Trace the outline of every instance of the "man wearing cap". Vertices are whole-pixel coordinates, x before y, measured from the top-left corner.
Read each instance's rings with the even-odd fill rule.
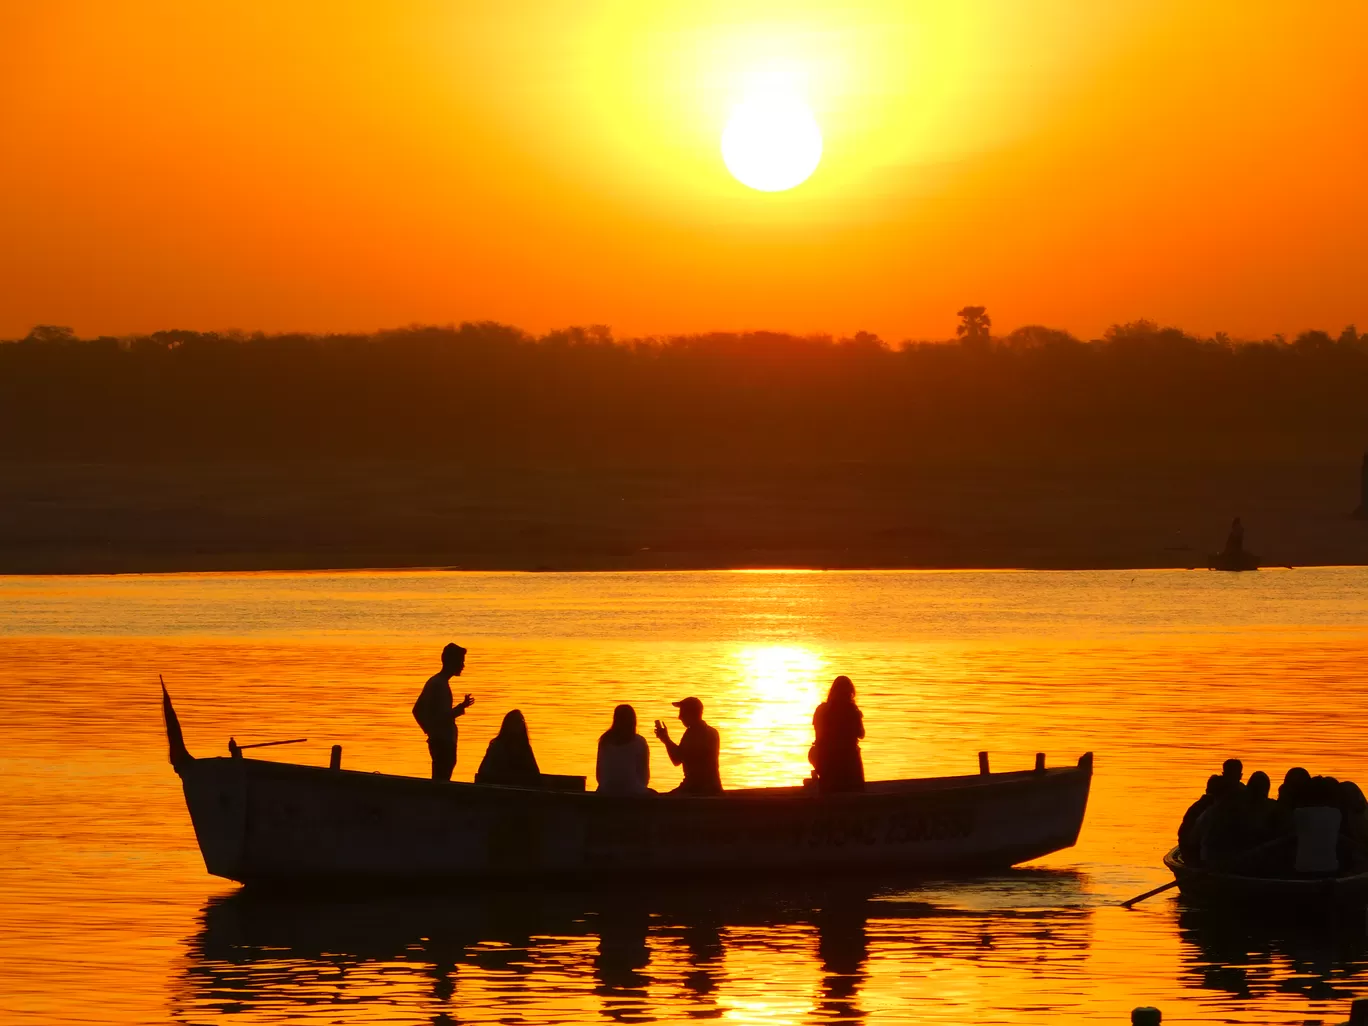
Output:
[[[721,795],[722,791],[719,767],[720,741],[718,732],[703,721],[703,703],[693,696],[671,703],[679,709],[679,718],[686,728],[678,744],[672,741],[664,721],[656,720],[655,734],[664,745],[672,764],[683,767],[684,779],[672,793],[697,796]]]
[[[468,693],[461,702],[454,705],[450,679],[463,673],[467,649],[452,643],[445,646],[441,654],[442,667],[439,672],[428,679],[412,710],[415,719],[427,735],[432,764],[432,780],[449,782],[456,762],[457,729],[455,722],[475,701]]]

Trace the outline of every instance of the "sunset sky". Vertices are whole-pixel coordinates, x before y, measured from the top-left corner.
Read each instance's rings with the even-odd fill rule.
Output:
[[[1368,10],[1363,0],[586,0],[326,0],[255,0],[209,5],[159,0],[0,2],[0,338],[23,335],[33,323],[67,324],[86,335],[167,329],[364,330],[407,323],[497,319],[538,331],[569,324],[608,323],[619,335],[752,328],[839,333],[872,330],[889,339],[948,336],[963,304],[987,304],[998,328],[1045,322],[1090,338],[1110,323],[1142,317],[1241,336],[1368,322]],[[721,159],[720,140],[730,113],[760,81],[779,81],[812,112],[822,132],[822,160],[810,179],[790,191],[762,193],[737,182]]]

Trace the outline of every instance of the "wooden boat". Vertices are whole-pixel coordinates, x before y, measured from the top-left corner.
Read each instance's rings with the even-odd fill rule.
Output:
[[[1232,553],[1221,552],[1211,555],[1209,562],[1209,569],[1220,571],[1235,572],[1254,571],[1260,568],[1257,555],[1247,552]]]
[[[702,875],[977,871],[1006,868],[1074,845],[1081,827],[1093,772],[1091,752],[1070,767],[925,779],[872,782],[860,793],[824,795],[800,786],[734,790],[717,797],[628,796],[457,783],[260,760],[235,756],[197,759],[188,754],[170,698],[162,691],[171,762],[179,775],[200,849],[209,873],[245,883],[284,884],[346,882],[379,885],[483,879],[527,883],[624,876],[663,880]]]
[[[1331,877],[1260,877],[1220,871],[1186,864],[1176,846],[1164,856],[1163,863],[1173,874],[1183,897],[1196,904],[1267,908],[1313,912],[1333,911],[1348,908],[1362,908],[1368,901],[1368,872],[1350,872]]]

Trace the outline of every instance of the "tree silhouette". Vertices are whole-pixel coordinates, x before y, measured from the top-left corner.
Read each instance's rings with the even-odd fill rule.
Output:
[[[72,328],[66,326],[46,325],[36,325],[30,331],[23,341],[31,343],[75,343],[79,340]]]
[[[956,335],[965,341],[985,342],[990,338],[991,324],[991,319],[988,315],[984,306],[966,306],[957,313],[962,322],[956,327]]]

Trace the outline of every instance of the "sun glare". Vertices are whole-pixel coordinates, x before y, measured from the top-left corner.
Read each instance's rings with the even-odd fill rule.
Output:
[[[823,141],[820,129],[810,107],[797,94],[777,89],[766,89],[749,96],[733,108],[721,138],[722,157],[730,173],[741,183],[757,191],[778,192],[792,189],[807,180],[817,168],[822,155]]]

